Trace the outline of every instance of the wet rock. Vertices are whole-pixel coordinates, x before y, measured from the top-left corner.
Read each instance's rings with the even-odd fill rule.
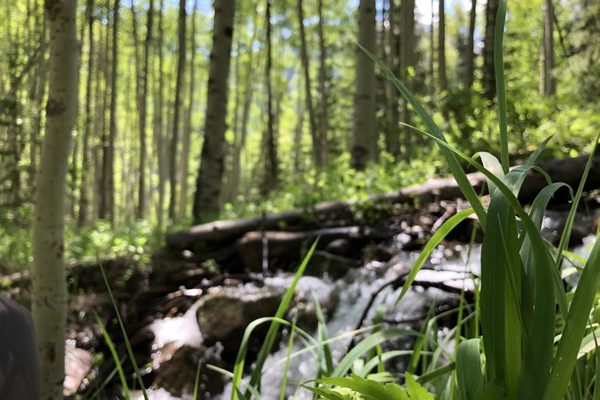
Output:
[[[207,399],[214,395],[221,393],[226,383],[226,378],[221,374],[206,367],[209,364],[218,366],[222,366],[220,360],[219,349],[202,347],[197,348],[191,346],[185,345],[180,347],[166,346],[160,357],[159,366],[157,370],[153,384],[154,387],[161,388],[167,391],[172,396],[178,398],[184,398],[192,395],[194,391],[194,384],[196,380],[196,373],[199,363],[201,366],[198,392],[200,399]]]
[[[340,256],[347,256],[349,253],[351,244],[349,239],[343,238],[334,240],[326,246],[325,250],[329,253]]]
[[[91,352],[75,347],[73,344],[67,344],[65,351],[65,377],[63,389],[63,395],[66,397],[75,395],[87,374],[90,372],[94,364],[94,358]]]
[[[318,277],[322,277],[327,276],[336,279],[343,277],[350,269],[362,267],[363,263],[361,260],[355,259],[333,254],[325,251],[316,250],[313,255],[306,270],[305,275],[310,275]]]
[[[225,348],[225,353],[229,355],[236,354],[240,344],[246,327],[253,321],[259,318],[274,316],[283,297],[285,288],[268,286],[260,287],[248,284],[244,286],[216,288],[198,301],[196,314],[200,330],[204,338],[205,344],[209,346],[220,341]],[[254,338],[263,336],[268,328],[268,324],[263,324],[256,330]]]

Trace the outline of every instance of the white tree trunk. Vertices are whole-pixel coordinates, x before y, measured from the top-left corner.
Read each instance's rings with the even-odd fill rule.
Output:
[[[42,376],[41,386],[44,399],[63,399],[64,362],[67,298],[64,264],[64,247],[63,243],[66,182],[72,132],[76,119],[77,109],[78,59],[78,44],[76,34],[76,0],[68,0],[58,1],[46,0],[45,6],[50,26],[50,41],[49,94],[46,115],[46,129],[39,171],[37,175],[33,229],[33,282],[34,286],[33,303],[33,314],[39,342]]]

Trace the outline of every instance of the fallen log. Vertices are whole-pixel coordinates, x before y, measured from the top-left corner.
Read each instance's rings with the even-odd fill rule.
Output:
[[[326,249],[328,244],[340,239],[348,240],[348,247],[359,250],[354,256],[360,259],[360,249],[370,241],[381,241],[390,237],[387,233],[368,227],[353,226],[349,227],[330,228],[303,232],[287,232],[273,231],[259,232],[254,231],[247,233],[244,237],[237,241],[236,247],[245,269],[255,272],[262,272],[263,256],[265,256],[270,270],[277,268],[287,269],[288,265],[292,269],[302,257],[303,252],[315,239],[319,238],[318,249]],[[314,258],[322,258],[321,262],[313,262],[311,266],[326,264],[333,264],[338,265],[353,264],[352,259],[331,255],[326,252],[322,252]],[[263,238],[268,244],[268,253],[263,255]]]
[[[204,252],[234,242],[248,232],[257,231],[276,231],[293,227],[297,230],[318,229],[314,221],[325,221],[329,219],[339,219],[352,220],[352,208],[358,202],[352,200],[348,201],[330,201],[318,203],[311,207],[302,208],[275,213],[269,215],[225,221],[219,221],[198,225],[184,231],[167,234],[166,243],[168,248],[176,250],[189,250],[197,252]],[[395,204],[422,205],[443,200],[452,200],[464,198],[454,178],[433,178],[420,185],[415,185],[381,195],[369,196],[368,201],[373,204]],[[553,182],[564,182],[575,188],[578,186],[589,156],[545,161],[539,164],[548,174]],[[532,172],[527,177],[519,195],[521,203],[530,203],[547,183],[544,177],[539,172]],[[600,156],[596,156],[593,161],[592,168],[586,184],[586,190],[600,188]],[[478,193],[484,188],[485,178],[482,173],[472,173],[467,175],[470,182]],[[311,226],[307,221],[313,221]]]

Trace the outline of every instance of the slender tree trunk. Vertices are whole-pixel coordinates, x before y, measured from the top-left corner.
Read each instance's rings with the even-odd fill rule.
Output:
[[[139,173],[138,202],[136,212],[136,218],[143,219],[147,208],[146,189],[146,175],[147,153],[146,135],[147,117],[147,106],[148,80],[150,64],[150,55],[152,48],[153,29],[154,7],[154,0],[150,0],[147,17],[147,28],[146,37],[144,45],[144,59],[142,69],[137,68],[138,76],[138,101],[139,121],[138,125],[140,145],[139,162]],[[136,56],[139,56],[138,46],[136,43]],[[137,43],[137,32],[134,32],[134,36]],[[134,28],[138,25],[134,19]],[[134,6],[132,2],[132,11],[134,10]]]
[[[302,106],[302,94],[299,88],[298,93],[297,116],[297,122],[294,134],[294,143],[296,143],[296,146],[294,146],[293,161],[293,167],[296,174],[300,175],[302,171],[302,140],[304,124],[304,110]]]
[[[476,21],[477,12],[476,11],[477,4],[477,0],[472,0],[471,5],[469,25],[469,32],[467,54],[466,70],[465,75],[465,79],[464,83],[466,87],[471,88],[474,81],[475,59],[474,39],[475,35]]]
[[[91,170],[90,165],[90,138],[92,134],[92,124],[93,120],[92,107],[93,77],[94,79],[94,34],[93,30],[94,26],[94,0],[87,0],[86,13],[87,11],[87,21],[89,41],[88,56],[88,60],[85,107],[85,123],[83,135],[82,162],[82,169],[80,187],[78,225],[80,228],[86,225],[88,218],[88,176]]]
[[[327,55],[326,50],[324,28],[325,23],[323,15],[323,0],[318,0],[318,16],[319,18],[318,29],[320,56],[319,75],[320,108],[319,123],[320,133],[319,138],[321,142],[320,149],[322,154],[321,156],[321,160],[323,167],[327,167],[329,162],[329,151],[328,128],[328,99],[327,76],[327,72],[326,59]]]
[[[415,63],[414,39],[415,35],[415,0],[404,0],[401,4],[401,34],[400,75],[409,90],[413,90],[413,77],[411,71],[413,70]],[[406,157],[410,157],[413,152],[412,150],[417,142],[414,138],[414,133],[407,128],[402,128],[402,134],[405,139],[406,153]],[[402,105],[402,120],[404,123],[411,124],[413,111],[409,109],[407,100],[403,100]]]
[[[279,173],[278,169],[277,148],[276,140],[274,130],[273,92],[272,83],[272,37],[271,14],[272,0],[266,0],[266,49],[267,53],[265,73],[267,97],[267,124],[264,141],[266,148],[265,171],[263,193],[265,195],[278,186]]]
[[[220,192],[222,187],[225,137],[227,112],[228,88],[228,80],[230,65],[232,41],[234,26],[235,0],[215,0],[213,46],[210,61],[205,129],[205,137],[202,149],[201,160],[196,186],[193,211],[194,219],[199,220],[209,218],[216,215],[219,211]]]
[[[438,63],[439,73],[438,71],[439,79],[440,91],[443,92],[448,89],[446,69],[445,33],[445,0],[438,0],[438,16],[439,20],[438,37]]]
[[[400,153],[399,134],[398,124],[399,120],[399,114],[398,103],[399,101],[398,92],[392,81],[387,80],[387,84],[388,112],[388,132],[386,132],[386,149],[397,161]],[[388,35],[389,46],[388,55],[388,63],[394,72],[398,69],[398,55],[399,47],[397,29],[397,11],[394,0],[389,0],[388,19],[389,24]]]
[[[542,49],[541,75],[540,84],[540,93],[545,96],[550,97],[556,95],[556,78],[553,72],[555,67],[554,40],[554,30],[553,19],[554,14],[552,0],[544,0],[544,7],[543,5],[544,17],[543,44]]]
[[[100,218],[114,223],[115,197],[114,156],[117,131],[117,88],[118,66],[118,28],[120,0],[115,0],[113,8],[112,54],[111,65],[110,92],[109,129],[108,140],[104,143],[103,162],[103,194],[101,198]]]
[[[44,12],[40,35],[40,47],[38,63],[38,77],[36,94],[35,98],[36,106],[36,111],[32,128],[31,129],[32,134],[30,138],[30,185],[34,190],[35,182],[35,175],[37,168],[37,163],[39,147],[39,142],[42,138],[43,124],[42,126],[43,106],[46,93],[47,83],[46,74],[47,76],[47,62],[46,58],[47,48],[47,20]]]
[[[64,359],[66,332],[67,296],[64,261],[64,219],[68,166],[71,142],[71,134],[77,117],[78,49],[76,29],[76,0],[67,0],[59,2],[46,0],[45,6],[50,26],[50,56],[49,79],[50,83],[46,117],[46,130],[43,146],[39,173],[37,174],[35,212],[33,227],[33,315],[38,338],[41,361],[41,391],[45,399],[63,399]]]
[[[163,69],[164,61],[164,35],[163,16],[165,11],[164,0],[160,0],[159,26],[158,24],[159,35],[157,44],[158,50],[158,84],[156,96],[154,103],[154,123],[153,132],[158,164],[158,181],[159,179],[157,213],[157,223],[159,231],[162,231],[164,224],[165,192],[166,182],[166,171],[165,136],[163,130],[164,85],[165,86]]]
[[[486,7],[486,20],[483,55],[484,56],[483,73],[483,86],[485,97],[490,100],[493,100],[496,94],[495,79],[494,54],[494,34],[496,14],[498,13],[499,0],[488,0]]]
[[[315,113],[312,96],[309,59],[307,48],[306,34],[305,32],[304,23],[303,0],[297,0],[297,10],[300,30],[299,33],[301,41],[301,58],[303,69],[306,96],[305,96],[307,112],[308,112],[310,132],[313,145],[313,158],[317,167],[320,168],[324,166],[322,156],[321,143],[319,137]],[[269,75],[266,80],[270,80]],[[270,31],[270,27],[266,29]],[[266,85],[270,85],[268,81]]]
[[[376,123],[376,108],[375,99],[376,83],[374,65],[372,61],[361,49],[357,48],[356,74],[355,121],[352,154],[352,167],[363,171],[369,162],[375,158],[373,150],[373,141],[377,142]],[[358,14],[358,43],[367,50],[374,54],[376,50],[375,0],[360,0]]]
[[[106,118],[108,107],[109,92],[108,91],[110,77],[109,68],[109,60],[108,56],[110,47],[110,39],[109,24],[106,24],[104,29],[101,29],[101,38],[102,48],[99,54],[99,61],[97,77],[96,96],[96,111],[94,127],[95,135],[99,144],[95,148],[95,156],[94,176],[95,180],[94,191],[94,219],[104,219],[104,204],[106,204],[105,179],[104,169],[105,165],[107,134],[107,123]],[[107,20],[110,12],[110,2],[105,0],[106,8],[106,16]]]
[[[251,40],[248,45],[248,57],[245,76],[245,83],[244,102],[242,112],[241,125],[239,139],[234,144],[234,149],[232,171],[231,175],[232,199],[235,202],[240,191],[241,173],[241,160],[242,152],[245,147],[248,130],[249,117],[254,93],[254,81],[253,72],[255,68],[254,63],[254,54],[253,45],[258,35],[258,14],[255,7],[253,14],[253,31]]]
[[[434,23],[435,15],[434,0],[431,0],[431,14],[430,19],[431,23],[430,30],[430,61],[429,65],[430,73],[430,86],[431,106],[433,107],[435,103],[435,65],[434,67],[435,61],[435,21]]]
[[[191,18],[191,37],[190,35],[191,49],[189,92],[189,104],[184,122],[182,148],[180,176],[180,191],[178,213],[178,219],[181,220],[187,215],[188,203],[188,188],[189,164],[192,124],[192,118],[195,105],[195,99],[196,87],[195,74],[196,44],[195,40],[196,34],[196,18],[197,0],[195,0]]]
[[[231,144],[226,143],[226,163],[229,168],[225,167],[225,176],[223,181],[223,185],[221,198],[221,206],[228,203],[233,203],[234,181],[233,175],[236,161],[239,163],[239,158],[237,161],[235,156],[240,157],[237,153],[238,144],[240,140],[239,117],[239,111],[241,107],[241,91],[242,87],[241,82],[241,58],[242,50],[241,39],[239,36],[236,45],[234,71],[234,84],[235,90],[234,94],[232,124],[233,139]]]
[[[181,95],[185,70],[186,54],[186,45],[185,41],[186,31],[186,12],[185,8],[186,0],[180,0],[179,13],[179,21],[178,38],[179,48],[178,55],[177,80],[175,92],[175,101],[172,138],[170,152],[170,190],[169,219],[176,220],[177,194],[177,161],[178,155],[179,133],[180,114],[181,104]]]

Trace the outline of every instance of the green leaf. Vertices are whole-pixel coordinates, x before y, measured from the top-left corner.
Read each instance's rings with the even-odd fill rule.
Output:
[[[504,174],[502,166],[496,157],[491,154],[487,152],[479,152],[478,154],[481,159],[483,164],[486,168],[500,179],[504,178]],[[497,187],[489,180],[487,180],[490,195],[493,195]]]
[[[255,387],[259,386],[262,373],[262,369],[267,358],[270,353],[275,341],[279,328],[279,320],[284,316],[294,295],[297,284],[301,277],[302,277],[315,250],[319,240],[317,238],[314,242],[301,263],[291,284],[286,291],[275,315],[276,319],[274,319],[271,325],[260,350],[255,363],[254,369],[251,375],[249,386]],[[247,391],[246,396],[250,395]],[[235,400],[234,396],[231,400]]]
[[[494,62],[496,86],[498,101],[498,113],[500,132],[501,154],[501,162],[504,173],[507,174],[510,166],[508,146],[507,119],[507,108],[504,71],[503,52],[503,42],[505,23],[507,0],[500,0],[498,3],[498,9],[495,22],[494,43]]]
[[[459,212],[444,222],[436,232],[432,236],[424,248],[415,262],[408,276],[396,301],[396,305],[399,303],[414,281],[417,274],[424,264],[432,252],[439,244],[454,228],[468,217],[474,212],[474,209],[470,208]]]
[[[417,336],[421,335],[419,332],[408,330],[392,328],[387,330],[381,331],[371,335],[364,339],[359,343],[349,352],[346,355],[337,366],[332,375],[334,377],[342,377],[348,372],[356,360],[360,358],[370,350],[379,344],[391,339],[402,336]]]
[[[463,400],[478,400],[480,393],[483,388],[483,378],[481,366],[480,343],[480,339],[470,339],[459,344],[457,351],[456,362],[456,372],[460,397]]]
[[[583,338],[596,293],[600,285],[600,241],[596,241],[582,274],[571,303],[563,334],[559,344],[550,374],[550,378],[543,398],[549,400],[563,397],[566,392],[568,384],[574,369],[581,342]]]
[[[406,389],[411,399],[420,400],[434,400],[434,397],[423,388],[414,378],[411,374],[408,373],[405,375],[406,379]]]

